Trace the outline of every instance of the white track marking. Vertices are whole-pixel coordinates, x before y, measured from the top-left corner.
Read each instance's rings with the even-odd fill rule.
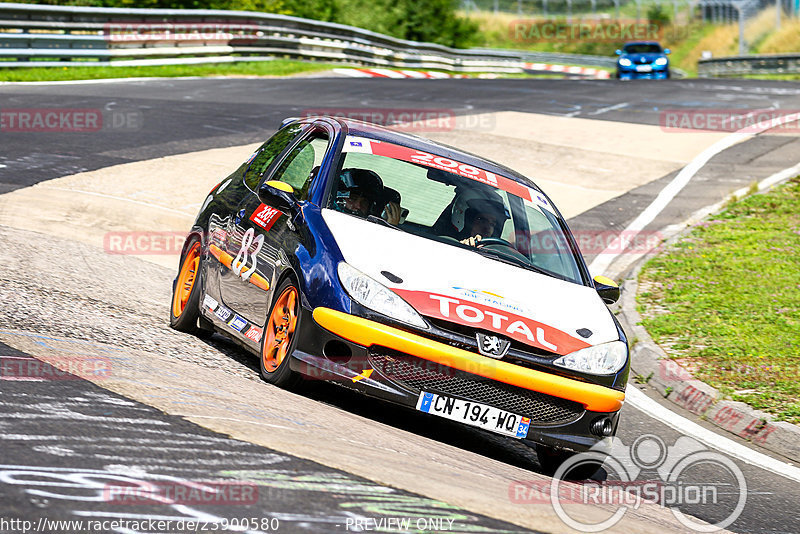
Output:
[[[602,108],[587,114],[590,115],[599,115],[607,112],[616,110],[624,108],[629,106],[630,104],[625,102]]]
[[[150,203],[112,195],[89,191],[66,188],[43,186],[46,189],[64,191],[89,195],[137,204],[151,208],[158,209],[185,216],[192,216],[192,214],[187,212],[182,211]]]
[[[792,113],[778,117],[763,124],[748,126],[727,136],[706,149],[697,156],[679,172],[677,176],[664,188],[647,208],[633,221],[620,234],[607,248],[596,257],[589,267],[592,274],[601,274],[606,271],[617,257],[624,253],[636,233],[642,230],[660,214],[663,210],[680,192],[706,163],[713,157],[724,150],[757,134],[777,126],[800,120],[800,113]]]
[[[720,451],[743,462],[763,469],[790,479],[796,482],[800,482],[800,468],[794,466],[763,454],[705,428],[673,412],[650,398],[634,387],[629,387],[626,392],[627,399],[629,404],[649,417],[655,418],[681,433],[692,437],[712,448]]]

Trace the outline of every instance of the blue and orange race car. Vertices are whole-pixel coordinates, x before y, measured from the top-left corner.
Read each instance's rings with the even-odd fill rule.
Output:
[[[259,357],[263,379],[287,388],[309,377],[324,379],[415,410],[535,444],[542,467],[551,473],[571,454],[585,450],[615,434],[629,370],[627,337],[606,305],[618,299],[619,289],[609,278],[592,278],[563,217],[544,192],[527,178],[488,160],[416,137],[357,121],[328,117],[287,120],[277,133],[208,194],[183,248],[170,309],[172,327],[185,332],[216,331],[232,338]]]

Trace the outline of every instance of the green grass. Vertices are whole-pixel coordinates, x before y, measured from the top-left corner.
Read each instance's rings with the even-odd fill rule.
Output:
[[[126,67],[89,67],[79,66],[80,61],[73,67],[45,67],[0,69],[0,81],[57,81],[114,78],[143,77],[223,76],[284,76],[301,73],[327,70],[341,65],[325,63],[288,60],[279,59],[272,61],[247,62],[212,64],[156,66]]]
[[[734,400],[742,401],[792,423],[800,423],[800,176],[766,194],[757,194],[733,203],[722,213],[697,226],[687,237],[647,263],[641,273],[638,301],[644,325],[655,340],[699,378],[718,388]]]

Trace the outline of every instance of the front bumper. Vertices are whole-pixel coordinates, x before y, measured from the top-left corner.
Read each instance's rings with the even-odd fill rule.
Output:
[[[526,439],[552,447],[583,451],[597,444],[602,439],[590,431],[591,424],[598,419],[609,418],[615,428],[625,395],[621,391],[492,359],[378,322],[326,308],[318,308],[313,311],[313,321],[301,321],[303,331],[298,338],[298,347],[293,355],[292,368],[306,375],[334,381],[362,392],[413,408],[422,390],[484,403],[531,418],[531,425]]]
[[[624,67],[617,65],[617,78],[624,80],[627,79],[667,79],[669,76],[669,66],[660,66],[650,65],[651,70],[644,72],[637,71],[636,66]]]

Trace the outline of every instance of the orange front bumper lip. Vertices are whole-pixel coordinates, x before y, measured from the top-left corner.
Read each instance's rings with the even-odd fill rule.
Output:
[[[625,398],[625,393],[599,385],[588,383],[491,359],[370,320],[319,306],[313,312],[313,318],[319,325],[337,335],[362,346],[380,345],[462,371],[527,389],[581,403],[588,411],[603,412],[615,412],[621,408]]]

